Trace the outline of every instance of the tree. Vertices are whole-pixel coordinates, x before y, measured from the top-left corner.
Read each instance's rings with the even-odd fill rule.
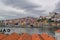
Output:
[[[39,19],[36,21],[39,22],[43,20]]]
[[[51,22],[55,22],[53,20],[49,19],[48,20],[49,26],[51,26]]]

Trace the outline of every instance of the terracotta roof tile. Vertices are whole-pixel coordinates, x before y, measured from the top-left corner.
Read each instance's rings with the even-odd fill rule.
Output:
[[[41,34],[41,38],[42,36],[44,40],[55,40],[55,39],[47,34]]]
[[[42,38],[38,35],[40,34],[33,34],[32,36],[32,40],[42,40]]]
[[[24,33],[20,35],[16,33],[13,33],[9,35],[1,34],[0,35],[0,40],[55,40],[55,38],[52,38],[54,37],[47,35],[49,34],[43,34],[45,33],[41,34],[34,34],[30,35],[26,33]]]
[[[18,40],[31,40],[31,35],[25,33],[24,32]]]
[[[20,37],[17,33],[13,33],[7,37],[1,40],[18,40],[19,36]]]
[[[4,34],[0,34],[0,40],[6,37],[8,36]]]
[[[60,30],[59,30],[54,31],[60,33]]]

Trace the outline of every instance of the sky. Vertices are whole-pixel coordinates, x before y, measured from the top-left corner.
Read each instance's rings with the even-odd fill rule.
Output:
[[[12,19],[24,17],[30,16],[28,17],[32,16],[30,17],[36,17],[49,15],[49,12],[56,12],[60,13],[60,0],[0,0],[0,20]]]

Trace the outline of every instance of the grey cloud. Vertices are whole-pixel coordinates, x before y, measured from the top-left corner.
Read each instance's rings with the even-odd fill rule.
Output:
[[[3,2],[7,5],[14,6],[12,7],[19,8],[26,9],[30,9],[35,8],[40,6],[30,3],[29,3],[25,0],[3,0]]]
[[[36,8],[40,7],[41,9],[42,5],[38,5],[30,3],[25,0],[3,0],[3,2],[5,5],[12,6],[14,8],[20,9],[20,8],[26,11],[27,12],[29,13],[27,14],[32,13],[36,15],[40,15],[46,11],[44,10],[34,10],[34,8]]]
[[[53,10],[56,12],[60,12],[60,0],[56,5],[55,9]]]
[[[46,11],[44,10],[31,10],[32,13],[38,14],[38,15],[43,13],[44,12]]]
[[[9,12],[4,10],[0,10],[0,16],[5,18],[2,20],[8,19],[12,19],[24,17],[28,16],[35,17],[37,16],[37,14],[27,13],[25,14],[21,13],[21,14],[16,12],[10,11]],[[15,15],[15,16],[14,17],[14,15]]]
[[[20,13],[9,11],[9,12],[4,10],[0,10],[0,16],[5,18],[2,20],[7,19],[12,19],[24,17],[27,16],[24,14],[18,14]],[[22,16],[24,15],[25,15],[25,16]]]
[[[2,2],[5,6],[9,6],[16,9],[20,9],[25,10],[25,13],[27,14],[22,13],[18,13],[14,11],[12,11],[0,10],[0,16],[5,18],[2,19],[12,19],[24,17],[29,16],[36,17],[42,15],[44,15],[45,10],[36,10],[33,8],[41,8],[42,6],[43,5],[38,5],[30,3],[25,0],[2,0]]]

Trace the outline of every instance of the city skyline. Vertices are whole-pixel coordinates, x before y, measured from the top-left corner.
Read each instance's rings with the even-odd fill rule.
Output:
[[[44,15],[44,16],[49,14],[49,12],[56,12],[60,13],[59,10],[60,12],[60,1],[58,0],[0,0],[0,20],[6,19],[10,19],[17,18],[30,16],[34,17],[38,17]]]

